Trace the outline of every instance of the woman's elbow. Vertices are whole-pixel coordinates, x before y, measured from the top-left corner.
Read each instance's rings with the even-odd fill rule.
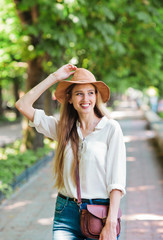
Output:
[[[20,111],[22,107],[21,104],[20,99],[15,103],[15,107]]]
[[[25,104],[24,105],[21,99],[19,99],[15,104],[15,106],[18,110],[19,111],[26,117],[31,121],[33,121],[34,115],[34,108],[31,106],[29,106]]]
[[[20,99],[15,103],[15,107],[19,110],[17,111],[20,111],[23,115],[25,111],[26,113],[26,109],[28,109],[28,105],[27,107],[23,102],[22,99]]]

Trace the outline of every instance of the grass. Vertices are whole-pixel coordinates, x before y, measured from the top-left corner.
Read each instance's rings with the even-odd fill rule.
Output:
[[[37,151],[28,150],[24,152],[20,152],[21,140],[17,140],[12,144],[7,145],[5,148],[0,148],[0,191],[4,193],[4,194],[8,194],[12,191],[10,185],[16,176],[20,175],[26,168],[31,166],[42,158],[46,155],[52,150],[54,150],[55,146],[54,145],[54,141],[53,143],[48,139],[45,138],[44,143],[44,147],[42,148],[37,149]]]
[[[163,112],[160,112],[159,115],[163,120]]]

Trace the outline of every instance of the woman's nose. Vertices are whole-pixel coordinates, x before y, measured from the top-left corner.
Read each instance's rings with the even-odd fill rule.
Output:
[[[86,93],[84,94],[83,95],[83,99],[86,100],[88,99],[88,94]]]

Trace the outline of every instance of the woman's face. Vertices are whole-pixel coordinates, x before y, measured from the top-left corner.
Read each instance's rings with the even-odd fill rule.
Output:
[[[91,84],[76,84],[72,90],[72,95],[70,100],[69,101],[70,104],[73,104],[74,107],[79,114],[85,114],[89,113],[94,112],[94,108],[96,103],[96,92],[95,87]]]

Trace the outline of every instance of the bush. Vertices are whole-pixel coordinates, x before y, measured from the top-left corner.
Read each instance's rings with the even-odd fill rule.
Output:
[[[28,150],[24,153],[20,152],[21,141],[17,140],[12,144],[7,145],[5,148],[0,148],[0,191],[4,193],[5,194],[11,192],[11,188],[10,186],[16,176],[20,175],[26,168],[31,166],[34,164],[46,155],[52,150],[54,150],[55,145],[49,140],[45,138],[44,143],[44,147],[42,148],[37,149],[37,151]]]

